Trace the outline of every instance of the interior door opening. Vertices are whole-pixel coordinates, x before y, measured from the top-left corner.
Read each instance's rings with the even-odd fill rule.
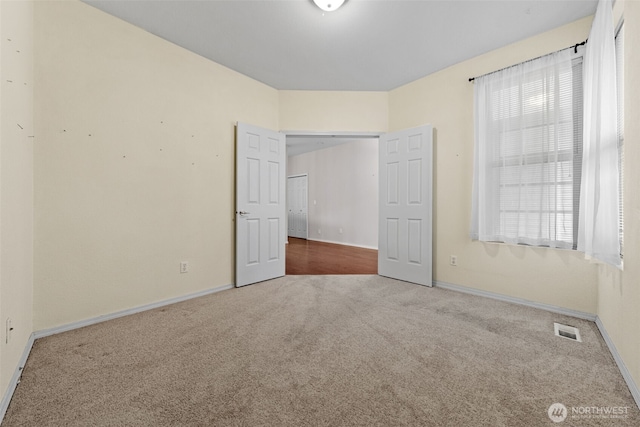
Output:
[[[385,134],[364,136],[368,141],[369,152],[375,153],[376,161],[370,162],[356,156],[330,154],[325,163],[324,178],[315,181],[338,183],[332,189],[313,193],[315,172],[307,164],[310,187],[308,201],[313,200],[314,210],[318,200],[322,209],[326,201],[321,195],[342,195],[337,206],[352,211],[347,229],[335,222],[336,218],[346,221],[342,215],[326,215],[329,210],[321,211],[318,217],[325,222],[312,223],[310,211],[308,232],[312,235],[318,223],[317,233],[330,243],[332,234],[342,248],[354,235],[350,227],[365,224],[368,212],[376,218],[372,225],[365,227],[365,236],[371,239],[371,228],[378,231],[372,246],[377,247],[377,273],[383,276],[432,287],[432,253],[433,131],[431,124]],[[244,286],[284,275],[286,270],[287,210],[286,177],[295,173],[286,145],[284,133],[239,123],[236,130],[236,258],[236,286]],[[378,166],[369,173],[374,179],[370,185],[355,186],[357,179],[346,178],[337,171],[339,165],[350,172],[370,163]],[[353,201],[363,202],[376,200],[376,207],[363,208]],[[345,257],[335,254],[326,264]],[[356,188],[356,193],[341,191]]]
[[[288,241],[287,274],[377,274],[378,224],[378,134],[357,134],[341,133],[319,134],[287,133],[287,169]],[[306,182],[306,192],[299,187]]]

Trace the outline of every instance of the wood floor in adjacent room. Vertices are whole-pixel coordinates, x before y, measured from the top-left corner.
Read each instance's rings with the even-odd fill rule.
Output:
[[[289,237],[289,242],[286,249],[286,275],[314,275],[377,274],[378,254],[377,250],[308,240]]]

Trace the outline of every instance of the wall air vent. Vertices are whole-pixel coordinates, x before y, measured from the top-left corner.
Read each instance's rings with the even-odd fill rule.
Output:
[[[579,330],[575,327],[558,323],[554,323],[554,327],[555,335],[564,338],[569,339],[575,341],[582,342]]]

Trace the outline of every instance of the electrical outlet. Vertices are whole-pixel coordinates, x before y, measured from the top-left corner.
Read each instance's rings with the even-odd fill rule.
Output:
[[[343,234],[343,229],[341,228],[339,228],[339,234]]]
[[[457,256],[455,255],[451,255],[450,258],[450,265],[453,266],[457,266]]]
[[[181,262],[180,263],[180,273],[188,273],[189,271],[189,264],[187,261],[183,261]]]
[[[6,321],[6,335],[5,333],[6,340],[7,345],[10,341],[13,329],[12,325],[12,321],[11,318],[7,318]]]
[[[318,233],[320,236],[321,232],[321,229],[318,229]]]

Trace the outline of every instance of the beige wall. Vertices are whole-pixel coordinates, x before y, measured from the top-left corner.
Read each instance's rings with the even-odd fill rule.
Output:
[[[287,131],[330,132],[338,131],[345,132],[386,132],[388,127],[388,92],[346,92],[324,91],[279,91],[279,118],[280,130]]]
[[[599,270],[598,303],[598,314],[636,384],[640,386],[640,207],[640,194],[637,190],[637,184],[640,180],[640,141],[640,123],[637,119],[640,115],[640,51],[638,47],[640,40],[640,1],[625,1],[616,3],[616,9],[624,4],[625,40],[625,163],[624,219],[625,223],[624,246],[624,272],[603,265]]]
[[[472,242],[469,237],[471,203],[474,135],[473,130],[473,85],[468,78],[480,75],[581,42],[587,37],[592,19],[590,17],[458,64],[389,92],[389,130],[393,131],[429,123],[435,127],[434,250],[434,276],[435,280],[469,287],[595,314],[597,307],[597,268],[585,262],[582,255],[572,251]],[[449,255],[458,255],[458,267],[449,266]]]
[[[34,328],[38,330],[233,283],[234,141],[234,122],[242,121],[272,129],[278,129],[278,91],[169,43],[80,2],[51,2],[36,2],[36,83],[35,214],[35,283]],[[190,262],[190,273],[179,274],[179,262]]]
[[[312,131],[383,132],[387,129],[388,107],[387,93],[278,91],[164,41],[81,2],[37,2],[36,12],[37,84],[36,114],[38,141],[35,152],[36,219],[34,328],[39,330],[206,289],[233,283],[233,123],[243,121],[268,128]],[[179,261],[190,261],[191,272],[179,275]]]
[[[0,391],[3,396],[32,332],[33,276],[33,146],[34,142],[33,115],[33,56],[33,3],[25,1],[15,2],[0,1],[0,73],[2,77],[0,84],[0,283]],[[14,330],[10,334],[9,343],[6,338],[6,318],[11,318]]]

